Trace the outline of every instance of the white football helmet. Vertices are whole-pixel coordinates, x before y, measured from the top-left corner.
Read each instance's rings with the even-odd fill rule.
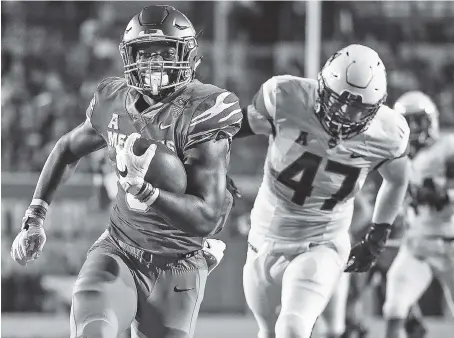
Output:
[[[366,129],[387,97],[387,81],[385,68],[378,54],[371,48],[361,45],[353,44],[342,49],[329,58],[318,76],[318,93],[316,113],[326,131],[333,137],[339,139],[344,139],[352,137],[360,133]]]
[[[410,128],[410,144],[416,151],[426,146],[431,143],[439,137],[439,112],[433,100],[427,95],[420,91],[409,91],[400,96],[395,103],[393,108],[398,113],[403,114]]]

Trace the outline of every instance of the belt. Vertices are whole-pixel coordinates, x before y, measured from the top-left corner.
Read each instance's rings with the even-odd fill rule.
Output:
[[[250,243],[248,241],[248,246],[253,252],[258,253],[258,249]],[[318,245],[319,244],[314,243],[311,242],[310,244],[309,242],[308,249],[310,249]],[[335,247],[334,249],[336,250]]]
[[[142,263],[150,264],[153,263],[169,263],[178,261],[188,259],[202,253],[201,249],[189,252],[184,254],[169,255],[158,255],[146,250],[139,248],[133,246],[123,242],[117,238],[111,235],[120,247],[126,252],[130,254],[136,258]]]
[[[256,253],[258,253],[258,249],[250,243],[248,241],[248,245],[251,250]]]

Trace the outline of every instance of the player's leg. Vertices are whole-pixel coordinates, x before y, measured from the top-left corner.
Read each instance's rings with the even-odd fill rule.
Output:
[[[70,319],[71,333],[71,338],[111,338],[126,330],[130,325],[135,315],[137,308],[137,292],[133,277],[122,255],[113,251],[108,239],[104,238],[87,256],[85,263],[82,267],[74,287]]]
[[[347,302],[349,291],[349,283],[351,275],[347,273],[343,273],[330,300],[323,313],[324,318],[326,326],[326,336],[332,338],[336,337],[340,337],[344,332],[346,328],[346,312]]]
[[[404,326],[406,318],[412,305],[418,300],[431,283],[433,276],[431,268],[429,264],[415,257],[409,249],[403,244],[400,249],[387,274],[386,298],[383,310],[384,315],[387,321],[386,338],[400,338],[405,337],[405,330]]]
[[[275,338],[275,327],[281,302],[281,287],[279,283],[272,280],[270,270],[272,266],[270,260],[275,260],[275,257],[269,257],[267,254],[266,244],[258,250],[254,247],[249,247],[246,262],[243,271],[243,287],[247,304],[252,312],[255,318],[259,328],[258,338]]]
[[[440,270],[437,274],[443,290],[445,297],[447,305],[451,313],[451,316],[454,317],[454,241],[449,241],[444,244],[445,253],[442,266]]]
[[[132,338],[193,338],[196,322],[203,297],[208,273],[207,263],[201,252],[190,258],[178,260],[170,260],[163,258],[154,258],[151,264],[141,263],[137,273],[140,280],[138,288],[139,300],[137,314],[132,326]]]
[[[347,261],[350,248],[350,242],[347,235],[337,246],[331,243],[317,245],[312,247],[307,251],[295,257],[287,267],[284,273],[282,283],[282,307],[276,325],[276,338],[309,338],[316,320],[322,313],[334,291],[342,274]]]
[[[408,338],[423,338],[426,336],[427,330],[423,322],[423,315],[419,306],[416,302],[410,309],[404,325]]]
[[[369,278],[368,274],[360,273],[350,274],[349,285],[349,290],[346,307],[346,317],[345,322],[346,328],[341,338],[357,337],[360,338],[367,336],[367,331],[366,327],[363,323],[365,316],[363,304],[363,297],[369,286]]]

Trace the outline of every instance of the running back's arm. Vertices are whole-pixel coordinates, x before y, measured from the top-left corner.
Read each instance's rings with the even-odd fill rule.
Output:
[[[37,199],[42,200],[50,204],[59,185],[67,179],[74,171],[79,160],[83,157],[97,150],[105,147],[106,143],[104,139],[93,127],[88,117],[84,122],[60,138],[57,142],[47,159],[39,178],[33,197],[33,199]]]

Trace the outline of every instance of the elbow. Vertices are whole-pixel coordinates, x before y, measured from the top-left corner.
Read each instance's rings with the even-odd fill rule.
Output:
[[[72,164],[78,161],[79,159],[78,157],[73,154],[70,148],[70,140],[68,135],[66,134],[59,139],[55,145],[51,153],[55,153],[59,158],[61,158],[64,163],[68,165]]]
[[[221,211],[217,212],[218,210],[207,206],[201,213],[202,218],[197,221],[197,224],[193,224],[193,234],[200,237],[206,237],[213,233],[217,226],[218,220],[219,220]]]
[[[216,229],[217,223],[219,217],[216,217],[215,213],[210,213],[210,215],[205,215],[204,219],[197,227],[193,228],[196,229],[196,235],[202,237],[206,237],[210,235]]]

